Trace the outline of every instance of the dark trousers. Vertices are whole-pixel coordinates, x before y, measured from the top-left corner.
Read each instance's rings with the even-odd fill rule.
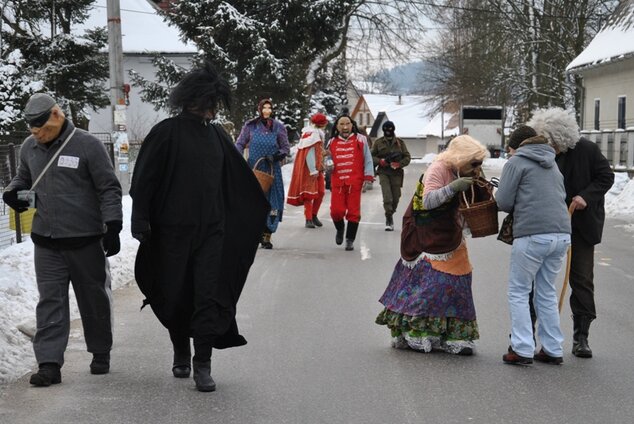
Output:
[[[588,316],[592,319],[596,319],[596,313],[594,297],[594,285],[593,281],[594,277],[593,271],[594,267],[594,245],[587,243],[578,232],[573,231],[572,236],[572,251],[570,273],[569,280],[571,289],[570,304],[573,316]]]
[[[391,217],[396,211],[401,195],[401,189],[403,181],[403,175],[393,175],[379,174],[379,180],[382,192],[384,210],[386,217]]]
[[[69,282],[72,283],[82,321],[87,350],[92,353],[108,353],[112,346],[112,297],[109,267],[100,240],[86,246],[71,250],[54,250],[35,245],[34,258],[39,300],[36,309],[37,330],[33,342],[34,352],[38,363],[56,363],[62,366],[64,362],[64,354],[68,341],[70,329]]]

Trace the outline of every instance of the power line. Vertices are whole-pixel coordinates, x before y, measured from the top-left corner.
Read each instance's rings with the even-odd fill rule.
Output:
[[[524,14],[520,12],[516,12],[509,10],[504,11],[502,10],[494,10],[474,7],[456,6],[455,5],[439,4],[430,1],[416,0],[409,0],[408,3],[423,6],[465,11],[474,12],[479,12],[491,14],[512,15],[519,15],[524,16]],[[564,15],[545,13],[539,13],[540,17],[554,18],[558,18],[574,20],[583,18],[587,18],[587,15]],[[604,14],[597,14],[601,18],[609,16],[611,12],[607,12]]]

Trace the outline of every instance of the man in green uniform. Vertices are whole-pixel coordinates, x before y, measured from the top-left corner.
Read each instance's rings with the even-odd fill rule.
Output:
[[[382,124],[383,136],[375,141],[372,146],[371,151],[372,156],[381,187],[386,220],[386,231],[394,231],[393,215],[396,210],[401,194],[404,173],[403,168],[410,163],[411,157],[403,140],[395,136],[395,124],[389,120]]]

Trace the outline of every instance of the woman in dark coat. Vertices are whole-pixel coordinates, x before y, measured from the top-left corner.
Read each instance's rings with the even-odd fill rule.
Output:
[[[219,106],[228,107],[230,95],[228,84],[216,74],[209,63],[187,74],[171,93],[170,104],[181,113],[157,124],[144,140],[135,167],[130,192],[133,199],[132,220],[132,234],[141,242],[136,260],[135,273],[136,280],[158,319],[168,329],[174,349],[173,373],[175,377],[189,377],[191,369],[190,337],[193,337],[195,353],[193,359],[194,380],[199,391],[214,391],[215,384],[210,374],[211,349],[246,345],[246,340],[239,334],[235,318],[237,302],[256,252],[269,206],[253,173],[220,126],[211,123]]]

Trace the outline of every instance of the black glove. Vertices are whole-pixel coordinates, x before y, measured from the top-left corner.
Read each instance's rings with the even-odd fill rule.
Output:
[[[18,188],[12,190],[4,192],[2,197],[5,204],[13,208],[16,212],[21,213],[27,211],[30,202],[23,200],[19,200],[17,196]]]
[[[140,243],[144,243],[150,240],[151,236],[151,227],[148,221],[139,221],[133,220],[131,224],[131,230],[133,238],[137,239]]]
[[[287,155],[285,153],[277,152],[277,153],[273,155],[273,160],[276,161],[282,161]]]
[[[102,241],[103,247],[107,257],[115,255],[120,252],[120,241],[119,234],[122,228],[122,221],[110,221],[106,223],[107,230],[103,237]]]

